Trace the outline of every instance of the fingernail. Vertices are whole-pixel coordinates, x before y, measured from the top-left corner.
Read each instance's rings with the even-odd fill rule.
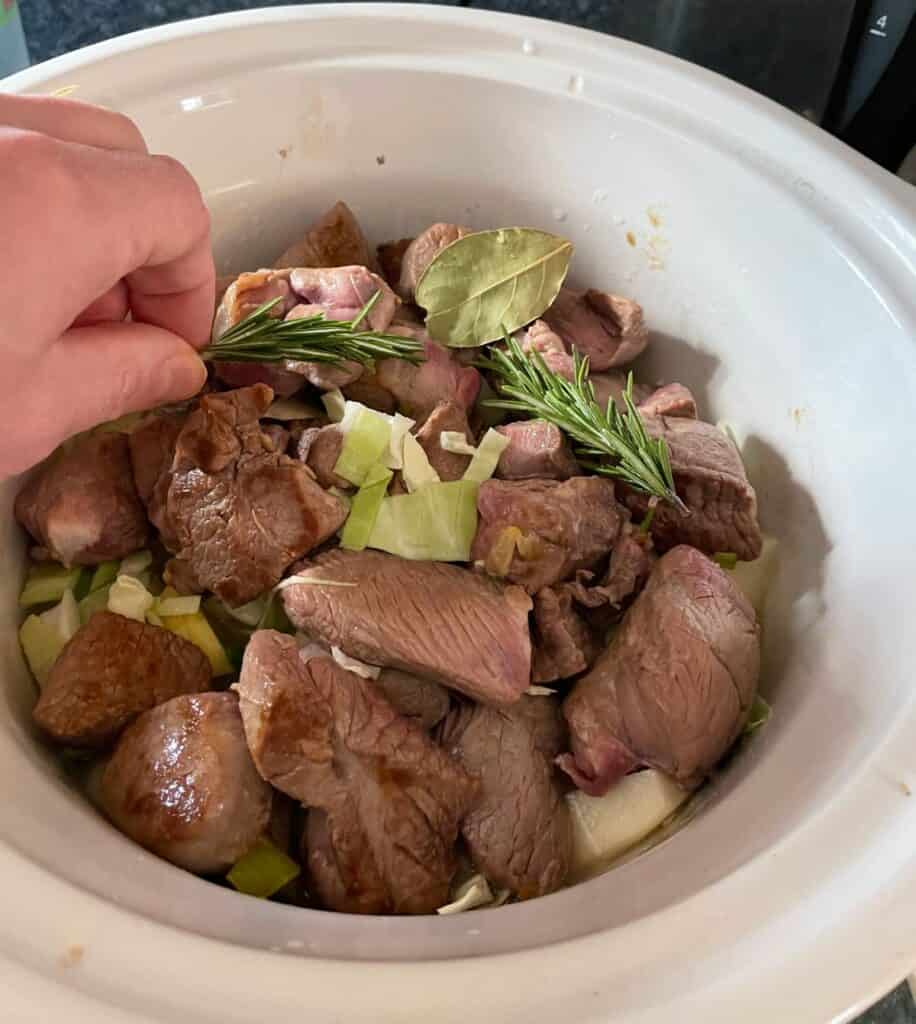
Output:
[[[207,379],[207,372],[205,364],[189,346],[186,351],[167,360],[163,365],[161,372],[161,379],[170,400],[183,400],[191,397],[200,391]]]

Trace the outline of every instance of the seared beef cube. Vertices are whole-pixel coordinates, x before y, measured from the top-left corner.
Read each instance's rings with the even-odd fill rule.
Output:
[[[425,729],[430,730],[439,723],[449,711],[450,701],[448,691],[440,684],[397,669],[385,668],[374,682],[398,713],[417,722]]]
[[[257,631],[246,649],[239,684],[240,706],[248,744],[260,774],[281,791],[327,816],[313,818],[307,859],[315,888],[329,910],[383,913],[428,913],[447,901],[449,885],[456,866],[455,845],[459,825],[477,795],[477,786],[461,767],[440,749],[419,725],[399,715],[373,683],[343,669],[328,656],[301,654],[294,638],[271,631]]]
[[[591,370],[601,371],[631,362],[645,349],[649,339],[648,330],[644,322],[642,308],[631,300],[596,290],[577,291],[563,287],[554,303],[543,315],[542,319],[564,342],[568,350],[574,348],[588,358]]]
[[[496,472],[497,477],[508,480],[541,479],[564,480],[580,472],[566,437],[558,427],[544,420],[535,419],[513,422],[497,427],[497,431],[509,438],[509,444],[501,454]]]
[[[759,629],[751,605],[726,572],[694,548],[679,545],[657,561],[647,585],[628,612],[607,649],[564,702],[564,714],[570,727],[572,753],[564,755],[560,762],[580,788],[593,795],[602,795],[615,781],[640,764],[660,769],[686,788],[699,784],[741,733],[756,692],[760,665]]]
[[[167,413],[157,412],[149,416],[134,429],[128,437],[132,469],[138,492],[146,507],[148,518],[159,532],[164,545],[171,550],[176,544],[167,510],[167,497],[172,478],[172,465],[178,437],[187,417],[187,413]]]
[[[402,326],[390,328],[390,333],[416,338],[424,343],[423,361],[417,364],[394,358],[379,360],[371,382],[391,395],[398,411],[419,421],[424,420],[439,403],[448,402],[455,404],[467,412],[476,401],[480,387],[480,374],[475,368],[461,364],[454,352],[431,341],[422,329]],[[387,405],[372,403],[376,408],[387,409]]]
[[[573,596],[566,587],[553,588],[545,587],[534,596],[533,683],[548,683],[578,675],[590,667],[598,653],[598,646],[589,626],[573,606]]]
[[[713,425],[687,418],[644,417],[650,436],[663,438],[667,441],[676,490],[690,512],[683,514],[667,502],[658,503],[650,530],[658,547],[665,550],[679,544],[689,544],[710,555],[719,552],[734,552],[741,560],[752,560],[759,556],[762,546],[762,536],[757,516],[756,494],[747,477],[740,455],[729,438]],[[635,521],[640,521],[647,511],[649,499],[644,494],[621,487],[623,501],[632,512]]]
[[[344,490],[350,490],[354,487],[350,482],[334,473],[334,468],[339,458],[344,442],[344,434],[336,424],[330,424],[323,427],[306,429],[300,437],[298,445],[298,458],[311,469],[320,485],[327,488],[334,487]]]
[[[304,465],[274,450],[261,431],[259,421],[273,398],[268,388],[258,384],[252,388],[204,396],[179,435],[167,503],[168,514],[177,542],[177,560],[165,573],[174,584],[196,580],[196,589],[210,590],[231,606],[243,605],[276,584],[290,563],[333,535],[348,515],[344,503],[320,488]]]
[[[60,449],[39,467],[18,493],[14,507],[15,516],[35,540],[53,558],[68,566],[97,564],[105,560],[118,559],[142,547],[149,535],[145,512],[134,483],[126,434],[112,432],[100,432],[82,436]]]
[[[693,394],[683,385],[676,382],[659,387],[639,403],[638,410],[643,416],[661,416],[697,418],[697,407]]]
[[[397,289],[401,275],[404,255],[413,241],[413,238],[404,238],[384,243],[378,246],[376,250],[377,259],[382,275],[391,286]]]
[[[504,530],[521,531],[524,543],[513,555],[507,568],[499,566],[500,574],[512,582],[522,584],[531,594],[569,577],[578,569],[592,568],[610,552],[620,528],[621,514],[615,500],[614,484],[610,480],[597,477],[576,477],[564,482],[542,480],[520,481],[488,480],[480,486],[478,494],[480,521],[472,550],[472,559],[483,561],[492,572],[494,547],[503,543]]]
[[[205,874],[226,872],[264,834],[271,814],[272,789],[258,774],[248,750],[236,696],[227,692],[176,697],[142,714],[123,733],[103,770],[99,789],[102,808],[114,824],[128,836],[157,855],[189,871]]]
[[[103,747],[140,713],[180,694],[197,693],[208,689],[211,679],[210,663],[198,647],[174,633],[106,611],[101,611],[92,616],[71,639],[55,662],[33,712],[34,721],[53,739],[68,746]]]
[[[575,581],[563,584],[562,589],[572,595],[578,603],[588,608],[597,608],[607,605],[618,609],[639,591],[648,578],[655,559],[651,537],[627,521],[615,542],[607,570],[600,582],[594,584],[594,574],[584,569],[577,573]]]
[[[465,410],[459,405],[452,402],[442,402],[435,407],[417,433],[417,441],[424,450],[432,467],[438,474],[441,481],[454,481],[462,478],[471,460],[470,456],[447,451],[441,447],[441,432],[448,431],[459,433],[469,444],[473,442]]]
[[[495,704],[514,703],[530,684],[531,647],[528,620],[531,601],[520,587],[506,586],[456,566],[432,562],[410,561],[376,551],[331,550],[294,567],[295,573],[313,579],[357,584],[352,586],[289,585],[282,592],[285,609],[293,624],[307,635],[369,664],[398,668],[458,690],[475,699]]]
[[[450,713],[441,731],[442,746],[481,782],[481,796],[463,820],[462,833],[477,869],[496,887],[509,889],[524,900],[556,891],[564,882],[570,869],[571,825],[562,782],[553,762],[566,743],[558,702],[549,697],[527,696],[508,709],[494,709],[479,705],[464,704]]]
[[[275,268],[309,267],[337,267],[353,265],[370,266],[370,252],[368,243],[353,213],[345,203],[338,201],[335,205],[307,228],[304,236],[284,251],[274,264]]]
[[[406,249],[402,257],[401,271],[398,292],[406,300],[413,300],[419,280],[433,259],[447,246],[470,232],[470,229],[453,224],[437,223],[428,228],[414,239]]]

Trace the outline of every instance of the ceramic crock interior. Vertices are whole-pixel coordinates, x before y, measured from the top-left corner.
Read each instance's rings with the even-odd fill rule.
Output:
[[[339,197],[352,205],[373,241],[408,235],[438,219],[484,227],[526,223],[557,231],[575,241],[574,281],[622,292],[643,302],[654,337],[642,374],[680,380],[694,389],[706,418],[726,418],[735,428],[760,499],[762,524],[781,541],[780,569],[767,610],[763,690],[776,708],[772,723],[719,784],[714,797],[690,825],[644,857],[585,884],[533,903],[447,920],[360,919],[263,904],[208,885],[147,854],[111,829],[68,784],[29,726],[34,694],[18,654],[16,596],[23,570],[24,546],[9,514],[15,486],[3,486],[0,504],[0,642],[3,713],[0,719],[0,774],[4,803],[0,837],[55,873],[137,912],[197,932],[262,947],[306,946],[317,954],[359,958],[416,959],[507,951],[615,926],[680,902],[772,848],[822,808],[876,747],[893,722],[906,683],[894,675],[895,624],[905,623],[912,595],[878,615],[898,553],[886,542],[902,512],[893,501],[897,451],[882,440],[905,428],[906,403],[889,398],[913,372],[894,298],[884,293],[865,257],[830,223],[817,197],[817,178],[781,178],[756,159],[751,142],[727,135],[696,113],[642,93],[619,54],[603,79],[581,78],[561,55],[533,52],[520,34],[468,33],[459,52],[438,36],[406,46],[391,20],[342,41],[319,22],[267,32],[258,27],[159,44],[155,53],[114,56],[79,71],[81,95],[132,114],[153,148],[182,158],[196,175],[211,207],[221,272],[257,267],[290,242],[300,227]],[[883,354],[863,372],[862,345]]]

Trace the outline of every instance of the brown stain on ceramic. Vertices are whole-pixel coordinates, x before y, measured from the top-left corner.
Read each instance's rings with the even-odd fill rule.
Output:
[[[380,154],[376,156],[376,162],[378,166],[384,166],[385,162],[386,162],[386,158],[384,154]]]
[[[285,160],[289,155],[293,147],[290,145],[278,148],[277,154],[280,158]]]
[[[635,235],[632,231],[626,231],[626,237],[627,243],[632,247],[636,247],[637,241]]]
[[[649,207],[646,212],[649,221],[652,226],[656,228],[660,227],[662,224],[662,220],[661,216],[655,208]]]
[[[83,960],[85,953],[85,947],[81,945],[76,944],[68,947],[61,955],[59,959],[59,966],[66,968],[70,968],[78,966]]]

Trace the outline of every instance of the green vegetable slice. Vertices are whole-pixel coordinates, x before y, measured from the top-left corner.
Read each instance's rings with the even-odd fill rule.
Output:
[[[411,494],[386,497],[382,502],[367,546],[414,560],[469,561],[471,547],[477,527],[477,483],[466,480],[428,484]]]
[[[90,594],[114,582],[118,574],[119,565],[118,561],[113,560],[103,562],[96,566],[91,578],[89,589]]]
[[[472,481],[479,484],[491,478],[495,471],[501,455],[510,442],[509,438],[490,427],[486,433],[477,448],[463,476],[464,480]]]
[[[427,311],[426,326],[431,338],[451,347],[475,347],[497,340],[536,319],[553,303],[567,274],[573,249],[569,241],[543,231],[516,227],[467,234],[439,252],[426,269],[416,288],[417,303]]]
[[[39,687],[44,686],[53,665],[66,643],[61,633],[54,625],[43,620],[39,615],[31,614],[25,620],[19,630],[20,643],[27,663]]]
[[[160,618],[181,615],[191,615],[197,613],[200,609],[201,599],[200,595],[191,595],[188,596],[160,597],[155,606],[155,612]]]
[[[369,471],[389,449],[391,433],[391,423],[387,416],[355,403],[348,403],[347,413],[341,423],[341,428],[345,434],[343,446],[333,471],[352,484],[361,485]]]
[[[141,581],[132,575],[119,574],[115,581],[111,586],[108,593],[108,609],[112,612],[140,622],[145,622],[147,613],[152,610],[156,600],[149,592]]]
[[[85,625],[96,612],[104,610],[108,608],[108,602],[111,585],[110,583],[91,592],[78,603],[78,611],[81,625]]]
[[[427,485],[441,482],[438,473],[432,466],[425,451],[413,434],[407,434],[403,440],[403,457],[402,478],[408,491],[412,493]]]
[[[117,575],[135,577],[139,578],[151,565],[153,560],[152,554],[149,550],[143,549],[130,554],[121,561]]]
[[[235,889],[245,894],[264,899],[271,897],[300,874],[299,865],[267,839],[261,839],[257,844],[235,863],[226,877]]]
[[[68,590],[73,590],[79,582],[81,571],[79,567],[68,569],[56,563],[32,566],[19,597],[19,607],[27,608],[59,601]]]
[[[756,694],[744,731],[746,735],[754,732],[760,728],[768,722],[772,714],[772,707],[758,694]]]
[[[718,552],[713,555],[713,560],[724,570],[734,570],[738,561],[737,554],[733,552]]]
[[[362,485],[352,501],[349,514],[341,534],[341,547],[353,551],[363,550],[367,545],[379,512],[380,507],[386,496],[393,474],[391,470],[378,465],[369,470]]]

